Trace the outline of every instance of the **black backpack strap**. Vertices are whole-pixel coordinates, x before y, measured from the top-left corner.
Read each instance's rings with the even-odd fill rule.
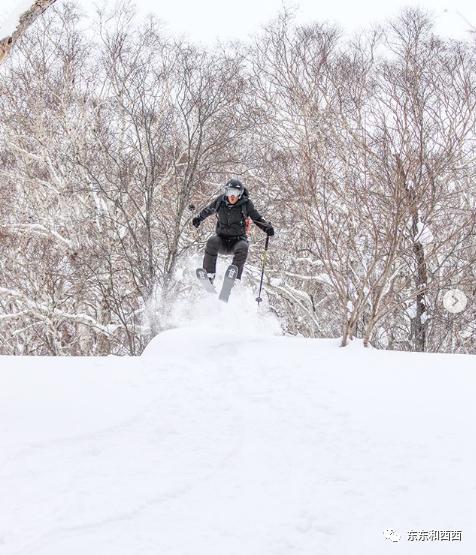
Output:
[[[218,218],[218,212],[220,208],[222,203],[224,203],[224,199],[222,196],[217,198],[215,206],[215,212]]]
[[[247,209],[248,205],[248,201],[247,201],[241,205],[241,209],[244,221],[245,220],[248,218],[248,211]]]

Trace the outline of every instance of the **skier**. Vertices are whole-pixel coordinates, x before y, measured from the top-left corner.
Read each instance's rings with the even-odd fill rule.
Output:
[[[248,195],[248,191],[238,179],[231,179],[226,183],[224,193],[218,197],[192,220],[192,224],[197,228],[204,219],[213,214],[217,215],[216,235],[211,236],[207,241],[203,263],[203,267],[207,274],[208,278],[212,284],[215,279],[217,254],[233,254],[233,263],[238,269],[237,279],[240,281],[248,252],[247,223],[248,217],[269,236],[274,236],[274,230],[271,223],[266,222],[255,208]]]

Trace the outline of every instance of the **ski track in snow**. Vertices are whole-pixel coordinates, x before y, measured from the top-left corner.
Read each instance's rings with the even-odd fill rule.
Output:
[[[271,335],[263,335],[267,314],[255,315],[244,301],[245,315],[233,332],[237,306],[214,305],[204,296],[194,308],[206,321],[196,322],[184,308],[187,325],[158,335],[140,359],[2,359],[9,369],[2,377],[0,400],[2,463],[0,470],[0,555],[82,555],[87,552],[115,555],[292,555],[360,555],[415,552],[406,541],[406,530],[463,529],[462,544],[431,543],[418,547],[423,552],[468,554],[476,545],[472,529],[475,515],[476,481],[472,476],[476,456],[467,425],[476,416],[472,396],[475,383],[473,357],[413,355],[365,350],[356,345],[340,350],[337,340],[308,340],[272,336],[278,328],[269,327]],[[384,529],[397,528],[403,538],[398,549],[383,537]],[[217,319],[204,315],[205,305]]]

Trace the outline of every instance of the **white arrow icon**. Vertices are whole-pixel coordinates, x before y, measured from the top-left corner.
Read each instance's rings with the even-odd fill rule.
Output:
[[[454,314],[462,312],[466,308],[467,302],[467,298],[465,294],[461,290],[457,289],[453,289],[446,292],[443,298],[443,304],[447,311]]]

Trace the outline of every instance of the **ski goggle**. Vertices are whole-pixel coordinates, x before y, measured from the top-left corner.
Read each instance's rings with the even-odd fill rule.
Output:
[[[225,189],[225,196],[228,197],[234,196],[240,198],[242,195],[243,191],[239,189],[230,187]]]

